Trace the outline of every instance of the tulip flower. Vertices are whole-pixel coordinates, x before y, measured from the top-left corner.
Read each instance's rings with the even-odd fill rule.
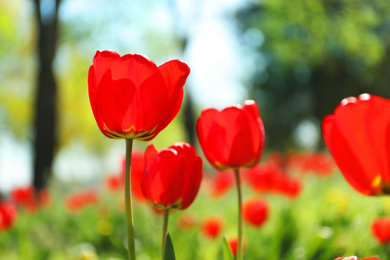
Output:
[[[347,257],[339,257],[333,260],[359,260],[359,259],[358,257],[354,256],[351,256]],[[380,260],[376,257],[367,257],[369,258],[360,259],[360,260]]]
[[[264,200],[257,198],[252,198],[245,201],[242,206],[243,219],[250,225],[258,228],[264,224],[268,217],[268,205]]]
[[[211,184],[210,191],[211,195],[214,197],[219,197],[223,195],[228,192],[230,188],[234,185],[235,180],[233,172],[229,171],[218,171],[213,177]]]
[[[217,169],[224,170],[224,169],[244,167],[250,168],[259,162],[264,148],[264,130],[263,123],[259,115],[257,104],[252,100],[246,100],[243,106],[238,105],[225,108],[221,111],[211,108],[203,110],[197,122],[197,132],[200,144],[207,159]]]
[[[0,231],[6,230],[12,227],[13,224],[15,220],[17,213],[16,207],[15,207],[13,203],[7,201],[5,202],[1,202],[0,205]]]
[[[121,56],[117,53],[112,51],[97,51],[93,59],[93,63],[90,67],[88,75],[89,96],[93,114],[101,132],[109,138],[151,140],[172,121],[180,109],[183,96],[183,87],[191,69],[181,60],[172,60],[159,66],[147,57],[137,54],[128,54]]]
[[[162,248],[164,251],[169,214],[169,210],[180,209],[186,209],[192,204],[198,192],[202,178],[202,159],[197,155],[194,147],[187,143],[183,142],[177,142],[171,146],[158,152],[153,145],[149,145],[145,152],[145,171],[141,181],[141,187],[145,197],[155,208],[164,210],[164,216],[162,244]]]
[[[223,218],[219,216],[211,216],[213,217],[209,217],[203,221],[201,226],[202,230],[202,235],[203,233],[204,237],[211,239],[214,239],[219,236],[219,235],[223,228]]]
[[[322,126],[324,140],[341,172],[352,187],[359,192],[365,195],[375,195],[390,194],[390,163],[389,159],[390,151],[390,100],[376,96],[367,94],[362,94],[356,98],[352,97],[344,99],[336,109],[333,115],[329,115],[324,118]]]
[[[382,217],[374,220],[371,226],[371,230],[374,236],[378,241],[379,243],[384,244],[390,241],[390,217]]]
[[[237,105],[228,107],[220,111],[214,108],[211,108],[203,110],[197,122],[197,132],[200,144],[205,155],[212,166],[219,170],[234,169],[235,173],[238,198],[238,243],[237,260],[243,260],[243,243],[242,228],[241,205],[242,203],[239,167],[250,168],[256,165],[260,160],[263,152],[265,136],[263,123],[260,117],[257,105],[253,100],[246,100],[243,106]]]
[[[233,256],[235,257],[237,256],[238,242],[237,238],[231,238],[227,240],[227,242],[231,251],[232,251]],[[243,249],[245,252],[246,248],[246,244],[244,239],[244,241]]]
[[[93,59],[93,64],[89,67],[88,80],[89,96],[93,114],[100,130],[104,135],[110,138],[126,140],[125,202],[126,206],[126,220],[127,226],[129,259],[135,260],[135,246],[132,208],[130,170],[133,139],[147,141],[151,140],[175,118],[181,106],[183,95],[183,87],[190,71],[189,66],[180,60],[171,60],[158,67],[153,61],[146,57],[138,54],[128,54],[121,56],[117,53],[112,51],[97,51]]]

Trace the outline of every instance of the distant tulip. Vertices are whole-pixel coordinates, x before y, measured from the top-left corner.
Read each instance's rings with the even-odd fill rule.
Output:
[[[237,253],[238,246],[238,242],[237,238],[231,238],[227,240],[227,242],[231,251],[232,251],[233,256],[236,257]],[[246,249],[246,241],[244,240],[243,247],[244,252]]]
[[[67,209],[71,212],[75,212],[89,205],[96,204],[98,201],[98,195],[95,191],[91,189],[86,189],[88,190],[77,191],[70,194],[66,196],[64,202],[66,209]]]
[[[102,133],[110,138],[138,139],[147,141],[152,139],[172,121],[177,114],[181,106],[183,95],[183,87],[190,71],[189,66],[180,60],[171,60],[158,67],[153,61],[146,57],[138,54],[128,54],[121,56],[117,53],[112,51],[97,51],[94,57],[88,74],[89,96],[93,114]]]
[[[0,231],[6,230],[12,227],[16,217],[17,213],[16,207],[10,202],[1,202],[0,205]]]
[[[184,230],[189,229],[195,225],[195,220],[193,216],[194,215],[188,214],[181,214],[177,219],[177,224],[178,228]]]
[[[263,225],[267,219],[268,217],[268,204],[264,200],[257,198],[252,198],[245,201],[244,202],[242,206],[242,212],[244,220],[250,225],[255,227],[259,227]]]
[[[359,257],[353,256],[349,256],[351,257],[339,257],[333,260],[359,260],[360,259],[358,258]],[[370,257],[362,259],[361,258],[360,260],[379,260],[378,258],[374,257]]]
[[[219,197],[223,195],[228,192],[230,188],[234,185],[235,180],[234,173],[233,171],[219,171],[214,174],[211,184],[210,191],[212,196],[215,197]]]
[[[252,167],[260,161],[264,146],[264,136],[265,138],[263,123],[259,115],[257,104],[252,100],[246,100],[243,106],[238,105],[225,108],[221,111],[211,108],[203,110],[197,122],[197,132],[200,144],[207,159],[217,169],[224,170],[224,169],[244,167]]]
[[[376,96],[367,94],[362,94],[357,98],[351,97],[344,99],[341,103],[335,110],[334,114],[326,116],[322,125],[324,140],[341,172],[352,187],[359,192],[366,195],[377,195],[390,194],[390,123],[390,100]]]
[[[197,155],[194,147],[184,142],[178,142],[173,145],[158,152],[153,145],[149,145],[145,152],[145,171],[142,180],[141,185],[144,195],[150,203],[159,209],[185,209],[191,205],[197,195],[202,179],[202,159]]]
[[[202,228],[202,233],[205,237],[210,239],[214,239],[219,236],[220,232],[222,231],[223,225],[223,221],[222,217],[216,216],[211,216],[213,217],[209,217],[203,221],[201,228]]]
[[[371,230],[376,239],[382,244],[386,243],[390,241],[390,217],[382,217],[374,220],[371,226]]]

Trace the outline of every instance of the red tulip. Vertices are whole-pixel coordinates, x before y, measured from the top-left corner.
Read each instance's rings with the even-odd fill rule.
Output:
[[[16,207],[10,202],[1,202],[0,205],[0,231],[2,231],[11,228],[15,219],[17,214]]]
[[[207,159],[217,169],[222,169],[245,167],[249,168],[257,164],[260,160],[264,147],[264,130],[263,123],[259,115],[257,104],[252,100],[246,100],[243,106],[238,105],[225,108],[221,111],[211,108],[203,110],[197,122],[197,132],[200,144]]]
[[[10,194],[11,198],[12,201],[17,205],[24,207],[27,211],[31,213],[35,213],[36,212],[38,207],[38,203],[35,197],[35,188],[32,186],[26,186],[24,187],[17,187],[12,190]]]
[[[213,239],[219,236],[220,232],[222,231],[223,225],[223,220],[221,217],[217,216],[212,216],[214,217],[210,217],[204,220],[202,224],[202,232],[205,237],[211,239]]]
[[[146,57],[138,54],[128,54],[121,56],[117,53],[112,51],[97,51],[88,73],[89,96],[91,105],[95,119],[102,133],[110,138],[138,139],[147,141],[152,139],[172,121],[177,114],[181,106],[183,95],[183,87],[190,71],[189,67],[185,63],[178,60],[172,60],[158,67],[153,61]]]
[[[237,238],[231,238],[227,240],[227,242],[231,251],[232,251],[233,256],[236,257],[237,253],[238,246],[238,242]],[[244,240],[243,247],[244,252],[246,249],[246,240]]]
[[[324,120],[322,126],[324,139],[336,163],[346,179],[353,188],[359,192],[366,195],[375,195],[390,194],[390,100],[367,94],[363,94],[356,98],[352,97],[344,99],[336,109],[333,115],[328,115]]]
[[[184,142],[178,142],[171,146],[158,152],[153,145],[149,145],[145,152],[145,162],[146,166],[144,174],[142,178],[141,185],[144,195],[150,203],[159,209],[184,209],[190,206],[194,200],[198,192],[202,178],[202,159],[197,155],[194,147]]]
[[[359,260],[360,259],[358,258],[359,257],[353,256],[349,256],[351,257],[339,257],[334,260]],[[374,257],[370,257],[362,259],[361,258],[360,260],[379,260],[378,258]]]
[[[233,186],[235,181],[234,172],[232,171],[218,171],[213,177],[211,185],[211,195],[215,197],[219,197],[223,195]]]
[[[390,241],[390,217],[384,217],[376,219],[375,219],[372,224],[371,227],[372,232],[376,239],[382,244],[386,243]]]
[[[268,204],[264,200],[257,198],[252,198],[245,201],[242,206],[242,212],[244,220],[250,225],[255,227],[259,227],[263,225],[267,219],[268,217]]]
[[[116,175],[110,174],[111,175],[107,175],[105,179],[105,183],[108,190],[112,192],[119,191],[123,189],[123,181],[121,176],[120,175]]]
[[[89,205],[90,205],[94,204],[98,202],[98,195],[95,191],[91,189],[87,189],[87,190],[73,192],[66,197],[64,202],[67,209],[72,212],[75,212]]]
[[[182,230],[184,230],[189,229],[195,225],[195,220],[193,215],[189,214],[181,214],[177,219],[177,227]]]

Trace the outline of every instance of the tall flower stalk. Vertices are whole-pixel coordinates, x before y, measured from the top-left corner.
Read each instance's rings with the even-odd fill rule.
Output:
[[[237,256],[236,254],[237,260],[242,260],[243,258],[243,237],[242,218],[242,195],[240,177],[239,172],[239,168],[236,168],[235,171],[236,182],[238,201],[238,239]]]
[[[126,139],[126,154],[125,177],[125,196],[126,214],[127,236],[127,243],[129,254],[129,260],[135,260],[135,246],[134,229],[133,212],[132,205],[131,182],[131,157],[132,153],[133,139]]]

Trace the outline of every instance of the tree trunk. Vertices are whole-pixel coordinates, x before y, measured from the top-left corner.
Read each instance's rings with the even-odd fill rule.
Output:
[[[56,106],[57,100],[57,88],[53,72],[52,65],[55,54],[57,37],[58,13],[58,9],[60,0],[55,0],[55,7],[52,13],[46,14],[43,18],[40,7],[41,0],[34,0],[36,17],[38,25],[37,30],[37,47],[38,67],[37,88],[35,100],[35,109],[34,132],[35,136],[34,145],[34,161],[33,184],[37,190],[44,188],[51,174],[51,171],[55,148],[57,143],[56,129],[57,117],[57,110]]]

